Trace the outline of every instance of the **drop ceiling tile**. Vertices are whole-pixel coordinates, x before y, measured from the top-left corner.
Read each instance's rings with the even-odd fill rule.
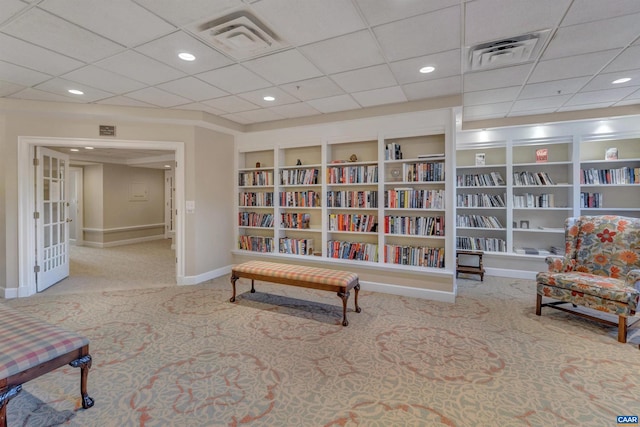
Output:
[[[350,95],[344,95],[340,95],[319,99],[310,100],[306,102],[317,110],[323,113],[328,113],[362,108]]]
[[[255,91],[238,94],[238,96],[256,105],[266,108],[281,105],[289,104],[298,102],[299,100],[288,94],[282,90],[276,87],[271,87],[267,88],[261,89]],[[266,101],[262,98],[266,96],[271,96],[275,97],[275,101]]]
[[[196,75],[196,77],[209,83],[230,93],[235,94],[242,92],[246,92],[271,86],[269,82],[250,71],[239,64],[235,64],[230,66],[210,71]]]
[[[526,0],[478,0],[476,1],[465,2],[465,46],[471,46],[478,44],[526,34],[536,31],[553,28],[557,25],[559,20],[572,2],[568,0],[538,0],[534,1]]]
[[[505,117],[509,111],[512,104],[511,102],[505,102],[503,103],[489,104],[463,107],[463,119],[468,120],[472,118],[475,120],[483,118],[494,118]]]
[[[236,113],[256,109],[258,106],[250,102],[236,96],[227,96],[202,102],[204,104],[220,110],[224,111],[228,113]]]
[[[322,72],[299,52],[294,49],[287,50],[244,62],[243,65],[249,69],[272,83],[277,85],[309,79],[322,76]]]
[[[575,0],[560,25],[565,26],[621,16],[640,12],[640,3],[636,0],[621,0],[611,1],[604,3],[600,0]]]
[[[545,60],[606,50],[625,47],[638,37],[637,25],[640,20],[640,14],[635,14],[615,18],[559,28],[542,55],[542,59]]]
[[[119,95],[114,97],[103,99],[96,102],[97,104],[108,105],[124,106],[143,107],[156,107],[156,106],[124,96]]]
[[[471,92],[465,92],[463,98],[464,105],[468,106],[484,104],[491,104],[511,101],[515,100],[520,90],[520,86],[514,86],[510,87]]]
[[[465,92],[492,89],[508,86],[516,86],[524,84],[533,66],[531,63],[509,67],[477,72],[468,73],[464,75],[464,88]]]
[[[370,66],[380,64],[385,62],[384,58],[369,31],[360,31],[358,32],[307,45],[300,48],[303,54],[327,74],[333,74],[341,72]]]
[[[0,96],[3,97],[9,97],[9,96],[17,93],[25,89],[25,86],[12,83],[1,80],[0,81]]]
[[[109,92],[116,94],[120,94],[143,88],[145,85],[142,83],[101,68],[91,65],[89,65],[60,76],[63,78]]]
[[[4,22],[23,9],[24,9],[28,6],[26,4],[18,0],[3,0],[2,4],[2,8],[0,8],[0,23]]]
[[[180,70],[186,73],[192,74],[199,73],[223,67],[231,64],[234,62],[221,53],[201,41],[182,31],[178,31],[137,47],[136,51]],[[178,54],[183,52],[192,53],[197,59],[193,61],[184,61],[179,58]]]
[[[107,92],[74,82],[60,78],[53,78],[34,87],[36,89],[53,93],[75,100],[79,100],[81,102],[95,102],[95,101],[113,96],[114,94]],[[67,91],[73,89],[84,91],[84,95],[73,95]]]
[[[391,87],[366,91],[362,92],[354,93],[352,95],[361,106],[366,107],[387,104],[399,103],[408,101],[400,85]]]
[[[266,23],[274,30],[276,34],[294,46],[298,46],[324,39],[330,38],[353,32],[365,28],[365,24],[353,4],[351,0],[333,0],[328,4],[322,1],[275,0],[255,2],[252,6],[259,16],[264,18]]]
[[[600,90],[616,89],[621,87],[636,86],[640,86],[640,69],[633,71],[628,71],[613,73],[604,73],[594,77],[585,87],[581,89],[581,92]],[[612,84],[613,81],[624,77],[632,79],[629,82],[616,84]]]
[[[253,110],[237,113],[237,115],[246,119],[253,123],[271,121],[284,119],[285,117],[278,114],[268,109],[256,109],[258,110]]]
[[[179,78],[184,77],[184,73],[155,60],[133,51],[127,51],[98,62],[95,65],[113,72],[147,84],[154,85]]]
[[[413,101],[422,99],[460,94],[462,91],[462,80],[461,76],[452,76],[439,79],[431,80],[404,85],[403,89],[408,99]]]
[[[136,2],[145,8],[157,14],[166,20],[178,26],[183,26],[195,21],[203,21],[203,17],[210,17],[205,20],[214,19],[223,16],[226,9],[238,7],[243,4],[238,0],[200,0],[178,1],[162,0],[164,1],[152,0],[136,0]]]
[[[253,123],[252,121],[246,118],[242,117],[237,113],[232,113],[234,114],[225,114],[220,117],[224,118],[240,124],[249,124]]]
[[[280,85],[281,88],[298,99],[305,101],[320,98],[343,94],[345,92],[331,80],[325,76],[312,79],[306,80],[288,84]]]
[[[271,108],[269,109],[277,114],[284,117],[289,118],[303,117],[321,114],[320,112],[312,107],[306,103],[302,102],[298,102],[298,103],[279,106]]]
[[[574,95],[564,106],[573,106],[589,104],[608,103],[606,102],[612,103],[620,101],[635,91],[638,87],[626,87],[622,88],[585,92],[581,92]]]
[[[37,45],[86,62],[92,62],[107,57],[123,50],[122,46],[37,8],[33,8],[3,27],[3,32]],[[34,31],[35,27],[39,31]]]
[[[14,38],[0,33],[0,58],[5,61],[28,68],[52,75],[58,75],[85,65],[83,63],[68,57]]]
[[[12,94],[9,98],[30,100],[41,101],[68,102],[83,103],[84,101],[79,99],[75,99],[61,95],[45,91],[40,90],[33,88],[27,88],[19,92]]]
[[[14,83],[25,86],[31,86],[39,83],[51,78],[52,76],[40,72],[16,65],[2,61],[0,61],[0,80]]]
[[[228,93],[211,85],[193,77],[185,77],[180,79],[158,85],[157,87],[168,92],[196,101],[201,101],[209,99],[222,97],[228,95]]]
[[[566,95],[554,96],[530,99],[523,100],[519,100],[514,103],[511,110],[512,112],[549,109],[554,108],[556,109],[561,107],[572,95]]]
[[[608,65],[603,71],[608,73],[613,72],[628,70],[634,70],[640,68],[640,45],[635,45],[627,48]]]
[[[625,97],[623,101],[630,100],[636,100],[640,99],[640,89],[636,91]]]
[[[191,103],[189,99],[163,91],[154,87],[150,87],[129,93],[125,96],[160,107],[168,108]]]
[[[399,2],[391,2],[387,0],[356,0],[359,7],[368,23],[372,26],[376,26],[382,24],[442,9],[460,4],[460,0],[431,0],[427,1],[421,0],[407,0]]]
[[[520,94],[518,99],[528,99],[542,97],[554,96],[564,94],[570,94],[575,93],[581,89],[590,79],[590,77],[581,77],[577,78],[557,80],[539,83],[534,83],[525,85]]]
[[[186,110],[199,111],[203,111],[213,115],[218,116],[225,114],[226,112],[222,110],[211,107],[202,103],[193,103],[191,104],[187,104],[175,107],[175,109]]]
[[[601,69],[619,53],[619,49],[606,51],[542,61],[538,62],[529,79],[528,83],[536,83],[548,81],[595,75]]]
[[[401,60],[460,48],[460,6],[456,6],[430,13],[375,27],[373,30],[387,59],[392,62]]]
[[[386,64],[335,74],[330,77],[347,92],[358,92],[387,87],[398,85],[394,76]]]
[[[448,51],[426,56],[419,57],[390,63],[390,66],[396,78],[400,84],[404,84],[437,79],[461,74],[461,49],[456,49]],[[433,72],[426,74],[420,73],[419,70],[426,66],[432,66],[436,68]]]
[[[116,42],[128,47],[132,47],[176,30],[174,26],[145,9],[129,0],[111,0],[107,2],[103,0],[48,0],[41,3],[40,7],[64,19],[82,23],[82,27]]]

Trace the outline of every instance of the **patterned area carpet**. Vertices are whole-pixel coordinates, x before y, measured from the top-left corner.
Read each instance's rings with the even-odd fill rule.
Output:
[[[534,314],[535,294],[533,281],[487,277],[484,283],[459,279],[460,293],[455,305],[363,291],[359,294],[362,313],[353,312],[353,295],[349,301],[349,327],[341,327],[341,302],[335,294],[257,282],[257,293],[250,294],[248,280],[238,281],[239,300],[233,304],[228,301],[231,291],[227,277],[196,286],[155,288],[45,295],[7,301],[8,305],[82,333],[90,339],[93,364],[89,377],[89,392],[96,402],[90,410],[79,409],[79,370],[67,366],[26,384],[22,393],[8,404],[9,426],[343,426],[615,426],[617,415],[640,415],[640,331],[632,328],[627,345],[616,342],[616,330],[546,308],[540,318]]]

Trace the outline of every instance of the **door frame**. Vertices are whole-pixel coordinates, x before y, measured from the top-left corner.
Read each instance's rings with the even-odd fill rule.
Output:
[[[184,244],[185,218],[183,211],[185,188],[185,172],[184,163],[185,155],[184,142],[168,141],[112,140],[80,138],[40,137],[18,136],[18,208],[18,265],[19,271],[18,297],[30,296],[36,294],[36,278],[33,270],[36,260],[35,253],[36,249],[35,228],[32,213],[36,211],[35,200],[35,176],[33,162],[36,146],[65,147],[80,147],[91,146],[103,148],[130,149],[169,150],[175,152],[175,184],[176,188],[175,201],[176,214],[175,229],[176,271],[176,282],[179,286],[183,283],[185,267]]]
[[[70,177],[75,175],[75,180],[76,186],[74,190],[74,195],[76,198],[76,216],[74,224],[72,224],[76,236],[73,243],[76,246],[84,246],[83,231],[83,214],[84,210],[83,203],[84,205],[83,194],[83,168],[75,166],[69,166]]]

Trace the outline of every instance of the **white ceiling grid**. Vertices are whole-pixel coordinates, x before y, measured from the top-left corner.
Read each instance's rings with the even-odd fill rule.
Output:
[[[199,110],[245,124],[324,114],[459,94],[463,104],[463,120],[467,121],[627,105],[640,103],[640,0],[325,0],[321,1],[273,0],[0,0],[0,96],[20,99]],[[263,22],[282,41],[284,48],[256,58],[237,60],[220,51],[200,36],[201,24],[244,10]],[[531,33],[545,31],[541,51],[528,62],[482,71],[468,71],[466,56],[470,46]],[[192,63],[179,60],[176,54],[186,51],[197,57]],[[436,68],[432,74],[420,74],[417,69],[428,64]],[[627,83],[612,85],[612,81],[622,77],[632,78]],[[78,97],[67,92],[71,88],[83,90],[84,95]],[[263,101],[265,95],[275,96],[275,102]]]

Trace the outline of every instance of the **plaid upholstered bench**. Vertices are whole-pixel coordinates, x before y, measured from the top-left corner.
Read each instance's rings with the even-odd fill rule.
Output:
[[[235,266],[232,270],[231,279],[233,294],[230,301],[234,302],[236,298],[236,282],[240,277],[251,279],[251,292],[255,293],[254,280],[264,281],[268,282],[336,292],[343,302],[343,326],[348,326],[347,313],[347,302],[351,289],[355,289],[355,311],[359,313],[361,309],[358,305],[358,293],[360,288],[358,275],[354,273],[328,269],[259,261],[250,261]]]
[[[6,410],[8,402],[20,392],[23,384],[42,375],[67,364],[81,369],[81,378],[80,385],[83,409],[91,408],[94,403],[93,399],[87,395],[87,384],[88,372],[91,366],[91,357],[89,353],[89,343],[88,339],[76,333],[48,323],[4,305],[0,303],[0,426],[7,426]]]

